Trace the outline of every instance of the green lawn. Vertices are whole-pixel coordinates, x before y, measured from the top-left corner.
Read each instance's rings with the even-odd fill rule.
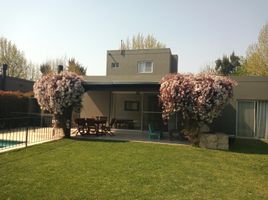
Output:
[[[161,199],[165,200],[172,199],[204,199],[209,200],[224,199],[240,199],[247,200],[268,199],[268,144],[263,143],[261,148],[256,151],[248,151],[252,146],[241,147],[241,143],[237,141],[231,152],[200,149],[188,146],[149,144],[129,142],[104,142],[71,140],[66,139],[39,145],[16,151],[0,154],[0,199],[90,199],[147,199]]]

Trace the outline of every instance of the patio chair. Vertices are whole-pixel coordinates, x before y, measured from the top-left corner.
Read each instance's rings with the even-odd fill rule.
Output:
[[[156,139],[160,140],[163,136],[163,134],[162,129],[158,130],[157,131],[152,123],[149,123],[148,125],[148,129],[149,133],[148,131],[148,136],[150,140],[152,139]]]
[[[104,116],[96,116],[95,119],[96,119],[95,122],[97,128],[99,132],[99,134],[104,135],[106,135],[107,131],[106,132],[107,122],[108,117]]]
[[[83,118],[78,118],[76,119],[75,120],[76,125],[77,123],[77,127],[76,134],[80,133],[78,134],[82,135],[85,135],[86,133],[86,120]]]
[[[104,131],[111,136],[114,136],[114,134],[111,130],[112,126],[113,127],[116,120],[115,118],[112,118],[108,126],[105,127]]]
[[[103,121],[107,121],[108,117],[106,116],[96,116],[96,118],[95,116],[96,120]]]
[[[87,134],[97,134],[98,136],[98,127],[96,126],[95,119],[93,118],[87,118],[86,120],[86,124]]]

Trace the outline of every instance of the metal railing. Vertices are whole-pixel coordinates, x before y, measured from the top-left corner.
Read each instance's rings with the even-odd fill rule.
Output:
[[[10,150],[10,149],[21,148],[36,144],[61,138],[62,136],[61,131],[52,128],[52,115],[37,115],[35,116],[20,117],[10,118],[0,118],[0,152]]]

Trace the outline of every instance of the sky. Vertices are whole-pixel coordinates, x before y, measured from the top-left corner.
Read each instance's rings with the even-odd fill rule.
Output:
[[[178,66],[178,72],[197,72],[208,64],[212,64],[216,59],[224,55],[230,55],[233,51],[240,56],[245,56],[248,46],[257,41],[258,34],[263,25],[268,22],[268,0],[131,0],[58,0],[0,0],[0,37],[4,37],[13,42],[19,49],[23,51],[27,59],[38,65],[44,63],[46,60],[65,57],[70,58],[75,57],[83,66],[87,67],[87,75],[106,75],[106,51],[120,48],[120,41],[139,33],[144,35],[153,34],[160,42],[165,43],[168,48],[179,57]]]

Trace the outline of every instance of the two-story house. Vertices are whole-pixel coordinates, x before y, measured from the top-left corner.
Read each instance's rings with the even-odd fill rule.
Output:
[[[153,123],[166,128],[163,124],[161,116],[161,109],[158,98],[160,84],[159,83],[162,77],[169,73],[177,73],[178,56],[172,54],[170,49],[164,48],[162,49],[122,50],[115,50],[107,51],[107,76],[86,76],[84,85],[86,92],[83,98],[83,107],[80,114],[81,117],[86,118],[96,116],[107,116],[110,121],[113,118],[120,120],[130,120],[129,126],[117,127],[138,130],[148,130],[148,123]],[[212,125],[213,130],[217,132],[222,132],[239,137],[254,138],[268,138],[268,77],[248,77],[230,77],[238,82],[238,86],[234,87],[234,97],[224,110],[222,114]],[[177,117],[168,121],[169,128],[176,128],[179,121]]]
[[[153,122],[162,127],[161,110],[158,98],[160,84],[159,83],[163,76],[169,73],[177,73],[178,56],[172,54],[170,48],[162,48],[160,49],[123,50],[113,50],[107,51],[107,76],[87,76],[84,85],[86,92],[83,98],[83,107],[80,116],[86,118],[94,116],[107,116],[110,121],[113,117],[118,120],[122,120],[132,122],[122,128],[141,130],[146,130],[148,127],[148,123]]]

